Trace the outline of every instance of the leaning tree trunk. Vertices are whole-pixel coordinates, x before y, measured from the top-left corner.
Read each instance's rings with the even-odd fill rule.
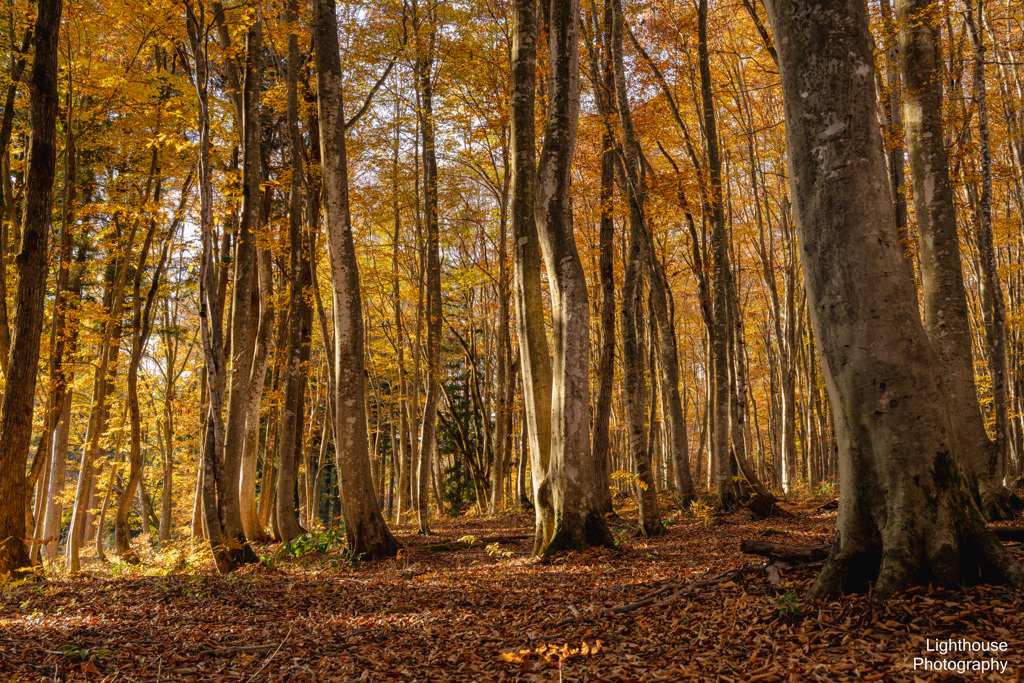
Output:
[[[600,484],[590,446],[589,419],[589,304],[585,276],[574,239],[571,188],[572,168],[579,112],[578,0],[552,0],[549,32],[550,66],[548,81],[548,114],[537,174],[535,215],[550,286],[554,345],[551,423],[551,464],[549,476],[555,519],[554,535],[543,552],[546,556],[562,550],[614,545],[601,505]]]
[[[916,584],[958,585],[972,580],[1003,580],[1024,587],[1024,568],[1009,556],[985,525],[967,490],[960,463],[962,450],[949,419],[949,398],[936,371],[938,361],[920,321],[915,288],[898,240],[875,104],[872,46],[864,0],[833,0],[826,8],[812,0],[773,0],[768,9],[778,50],[786,118],[790,176],[810,312],[837,428],[841,489],[837,530],[827,562],[809,594],[810,599],[836,595],[845,590],[863,590],[872,582],[877,596],[887,596]]]
[[[313,32],[314,36],[325,216],[334,293],[335,343],[335,439],[338,477],[350,552],[371,559],[396,555],[398,544],[381,515],[373,483],[368,451],[365,398],[363,323],[358,271],[349,209],[348,182],[341,68],[336,10],[333,3],[326,0],[314,0]]]
[[[956,222],[956,210],[943,135],[940,64],[932,3],[925,0],[896,0],[903,74],[907,89],[904,102],[907,138],[915,207],[920,238],[920,268],[924,307],[924,327],[941,363],[943,387],[951,399],[951,418],[962,448],[962,456],[969,483],[984,514],[991,519],[1007,517],[1011,512],[1008,508],[999,468],[1000,454],[986,434],[975,383],[971,346],[972,340]]]
[[[555,519],[548,478],[550,468],[552,371],[543,314],[544,308],[541,287],[541,262],[537,222],[534,211],[536,187],[535,146],[535,90],[537,34],[536,21],[536,3],[531,0],[514,0],[514,16],[511,79],[511,149],[512,161],[511,220],[514,245],[514,290],[517,327],[522,367],[525,431],[528,438],[536,520],[534,554],[541,554],[553,536]]]
[[[31,135],[26,175],[25,216],[19,252],[15,260],[18,276],[14,308],[14,322],[3,397],[0,403],[0,469],[4,474],[0,479],[0,576],[10,575],[29,565],[26,522],[27,493],[25,471],[31,437],[36,378],[44,311],[47,275],[47,236],[53,197],[53,187],[56,163],[56,119],[58,107],[57,64],[62,0],[38,0],[35,27],[35,53],[30,76],[29,122]]]

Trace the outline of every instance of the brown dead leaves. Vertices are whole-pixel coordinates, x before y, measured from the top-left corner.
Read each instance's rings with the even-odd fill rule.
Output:
[[[665,589],[660,595],[739,567],[753,558],[739,554],[739,540],[782,527],[788,544],[811,544],[830,540],[834,513],[791,507],[794,517],[753,523],[741,512],[715,528],[685,514],[672,515],[668,534],[656,539],[636,539],[626,521],[616,528],[622,551],[594,550],[541,561],[530,558],[530,518],[471,519],[435,526],[442,534],[423,539],[410,527],[397,530],[405,548],[397,559],[351,566],[338,556],[312,555],[222,578],[212,572],[145,577],[63,578],[17,586],[0,594],[0,680],[177,681],[553,681],[742,681],[949,680],[912,670],[912,660],[925,649],[925,638],[1003,639],[1009,643],[1007,672],[985,680],[1014,680],[1024,674],[1024,606],[1020,595],[995,587],[974,587],[961,592],[919,590],[875,606],[863,595],[828,604],[803,605],[799,600],[814,575],[814,569],[797,566],[782,570],[780,590],[773,590],[758,570],[626,613],[608,616],[608,610]],[[503,538],[495,543],[459,544],[466,537]]]

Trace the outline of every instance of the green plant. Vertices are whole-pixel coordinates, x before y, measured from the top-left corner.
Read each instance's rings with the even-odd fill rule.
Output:
[[[335,548],[339,548],[345,544],[345,536],[343,528],[336,528],[325,531],[319,532],[307,532],[281,545],[276,554],[282,556],[298,558],[310,553],[326,554]]]
[[[445,484],[443,496],[446,504],[446,510],[449,515],[454,518],[461,516],[476,500],[476,492],[472,481],[465,471],[465,467],[461,459],[455,458],[452,465],[448,466],[444,472],[444,480]]]
[[[831,498],[835,497],[835,488],[833,482],[827,480],[819,483],[814,495],[820,498]]]
[[[92,650],[88,648],[84,648],[71,644],[65,644],[58,647],[57,651],[65,657],[70,658],[76,657],[83,662],[98,658],[107,657],[112,654],[112,650],[104,649]]]
[[[788,591],[776,600],[775,606],[781,616],[793,619],[803,618],[804,614],[800,607],[799,600],[792,592]]]

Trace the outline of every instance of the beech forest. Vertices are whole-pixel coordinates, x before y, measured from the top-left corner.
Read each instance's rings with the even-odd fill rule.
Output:
[[[0,26],[0,681],[1011,681],[1024,677],[1024,41],[1024,4],[1008,0],[5,0]]]

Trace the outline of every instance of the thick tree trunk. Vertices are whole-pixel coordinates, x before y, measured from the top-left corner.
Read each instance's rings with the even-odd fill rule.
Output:
[[[3,397],[0,407],[0,471],[6,473],[0,479],[0,576],[10,575],[29,565],[26,522],[27,494],[25,468],[30,444],[37,369],[44,312],[47,272],[47,236],[52,205],[56,157],[55,133],[58,104],[57,64],[62,0],[38,0],[35,28],[35,52],[30,78],[29,121],[31,136],[26,175],[25,219],[16,261],[18,277],[14,308],[14,322]]]
[[[335,438],[338,476],[350,552],[371,559],[395,555],[399,545],[384,522],[373,486],[368,450],[366,423],[362,303],[349,208],[344,108],[336,10],[333,3],[326,0],[314,0],[313,22],[325,212],[334,294],[335,344]]]
[[[898,240],[875,105],[872,52],[866,7],[861,0],[836,0],[826,7],[803,0],[774,0],[768,9],[777,44],[786,115],[790,178],[810,310],[836,424],[839,443],[841,491],[837,532],[830,555],[809,596],[816,599],[874,584],[875,595],[886,596],[916,584],[958,585],[965,581],[1002,580],[1024,587],[1024,568],[1010,557],[984,525],[966,488],[960,464],[962,451],[948,418],[950,403],[936,372],[938,361],[919,318],[915,289]]]
[[[542,552],[547,555],[563,550],[580,549],[595,545],[612,546],[613,540],[602,510],[598,479],[590,445],[589,420],[589,304],[585,276],[574,239],[571,191],[571,174],[579,112],[578,0],[552,0],[549,38],[550,58],[547,123],[537,173],[535,216],[550,287],[554,349],[551,412],[551,464],[549,476],[555,517],[554,535]]]

